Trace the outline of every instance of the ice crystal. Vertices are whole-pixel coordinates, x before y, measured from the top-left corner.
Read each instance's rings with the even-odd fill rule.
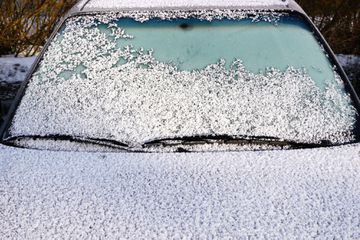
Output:
[[[153,55],[152,50],[136,49],[129,45],[119,49],[116,45],[116,38],[132,38],[122,29],[116,29],[112,22],[117,16],[103,15],[101,19],[97,16],[85,16],[70,20],[63,32],[50,46],[39,68],[30,81],[27,91],[17,111],[11,127],[11,135],[52,135],[57,134],[109,139],[135,144],[154,139],[167,137],[217,134],[263,136],[271,136],[304,142],[318,142],[325,140],[335,143],[343,143],[355,139],[352,134],[357,114],[348,95],[342,93],[343,84],[339,76],[335,73],[337,81],[332,83],[324,90],[319,88],[304,70],[290,67],[285,71],[270,69],[264,73],[255,74],[247,70],[239,59],[235,60],[229,69],[223,59],[204,68],[190,71],[180,70],[174,65],[157,60]],[[100,23],[106,23],[113,29],[111,38],[94,26]],[[165,13],[161,19],[169,19]],[[225,15],[215,14],[224,18]],[[148,19],[138,18],[142,21]]]

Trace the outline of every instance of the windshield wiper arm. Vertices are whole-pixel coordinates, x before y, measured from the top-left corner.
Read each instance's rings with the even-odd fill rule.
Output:
[[[4,140],[1,140],[1,144],[2,143],[6,145],[17,146],[16,141],[25,139],[42,140],[66,141],[90,144],[101,145],[101,146],[119,149],[125,150],[129,150],[131,148],[128,144],[114,140],[108,139],[95,138],[85,137],[76,136],[64,135],[47,135],[43,136],[39,135],[25,135],[21,136],[17,136],[8,138]]]
[[[169,138],[164,138],[152,140],[147,142],[143,143],[143,147],[154,145],[172,146],[176,145],[187,144],[197,144],[219,143],[219,142],[227,144],[227,143],[246,144],[267,144],[284,147],[289,146],[293,148],[312,148],[330,146],[330,144],[323,140],[321,143],[312,143],[300,142],[282,139],[277,137],[265,136],[260,136],[232,135],[195,135],[193,136],[189,136]]]

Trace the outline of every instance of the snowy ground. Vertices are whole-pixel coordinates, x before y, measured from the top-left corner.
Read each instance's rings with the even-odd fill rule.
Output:
[[[4,82],[5,81],[9,83],[14,83],[21,82],[25,78],[28,71],[33,63],[35,59],[35,57],[24,58],[6,57],[2,57],[4,58],[0,58],[0,82]]]
[[[6,101],[8,105],[13,98],[14,98],[19,87],[21,83],[25,78],[35,59],[35,57],[23,58],[6,57],[2,57],[0,60],[0,101]]]
[[[337,57],[339,61],[342,66],[346,67],[350,65],[359,64],[360,62],[360,56],[350,55],[346,55],[341,54],[337,55]]]
[[[337,56],[340,63],[343,67],[347,74],[349,78],[352,82],[359,95],[360,95],[360,56],[348,55],[339,55]]]
[[[3,115],[5,115],[15,96],[19,88],[21,83],[25,78],[35,59],[35,57],[25,58],[3,57],[0,60],[0,123],[1,123]]]

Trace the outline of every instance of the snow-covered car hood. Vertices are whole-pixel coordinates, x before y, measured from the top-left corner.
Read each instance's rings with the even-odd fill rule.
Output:
[[[258,239],[285,239],[318,237],[322,238],[360,239],[360,144],[348,146],[318,149],[247,152],[181,153],[146,154],[142,153],[100,153],[56,152],[20,149],[0,146],[0,234],[3,239],[37,239],[41,237],[48,239],[68,238],[111,239],[120,238],[139,239],[144,238],[169,239],[192,238],[200,239],[217,238],[226,238],[247,239],[251,237]]]

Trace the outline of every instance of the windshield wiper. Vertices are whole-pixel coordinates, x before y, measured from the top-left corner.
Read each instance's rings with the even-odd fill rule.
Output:
[[[256,136],[234,135],[236,136],[228,135],[196,135],[192,136],[188,136],[169,138],[164,138],[152,140],[147,142],[143,143],[143,147],[146,147],[155,145],[170,146],[184,145],[207,144],[219,143],[230,144],[266,144],[275,146],[286,147],[290,147],[294,149],[309,148],[313,148],[331,146],[330,142],[324,141],[320,143],[313,143],[299,142],[288,140],[282,139],[277,137],[261,136]]]
[[[122,150],[131,151],[131,147],[128,144],[114,140],[108,139],[95,138],[83,137],[64,135],[47,135],[43,136],[37,135],[26,135],[22,136],[17,136],[8,138],[4,140],[1,140],[1,143],[5,145],[16,146],[18,147],[21,144],[17,144],[17,141],[25,140],[29,139],[38,140],[46,140],[63,141],[67,141],[80,143],[91,144],[107,147],[118,149]]]

